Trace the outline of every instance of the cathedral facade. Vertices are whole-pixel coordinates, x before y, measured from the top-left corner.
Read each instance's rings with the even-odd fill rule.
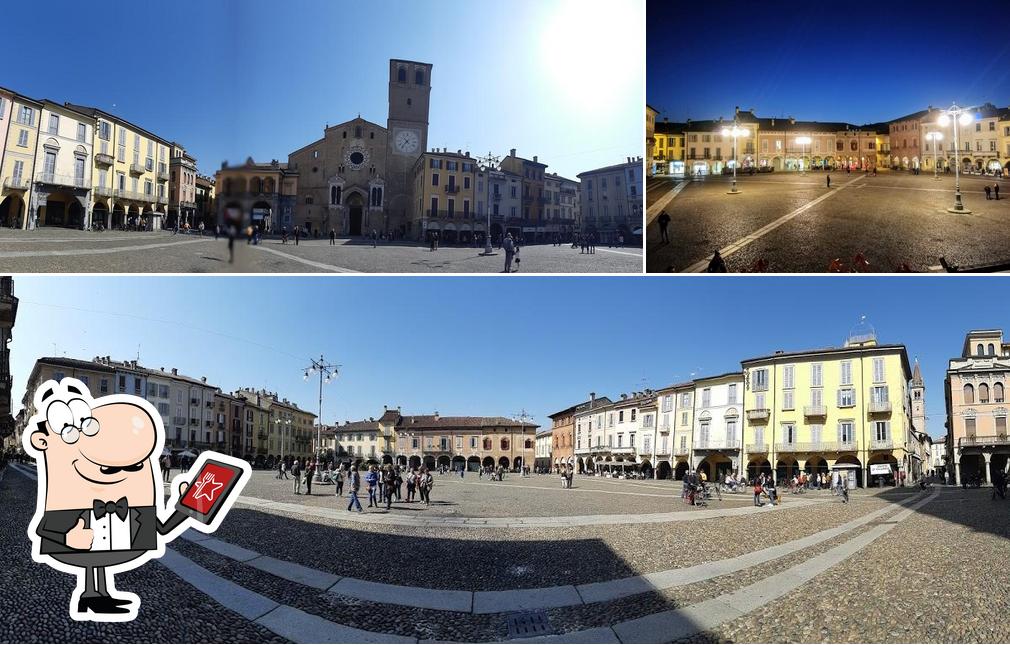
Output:
[[[427,146],[432,64],[394,59],[389,63],[388,113],[385,127],[359,117],[343,123],[325,128],[322,138],[290,153],[288,167],[299,174],[297,201],[291,221],[285,227],[299,226],[312,232],[319,231],[324,237],[332,230],[339,236],[368,236],[374,231],[379,234],[413,238],[417,235],[408,214],[412,201],[412,183],[410,178],[414,165]]]

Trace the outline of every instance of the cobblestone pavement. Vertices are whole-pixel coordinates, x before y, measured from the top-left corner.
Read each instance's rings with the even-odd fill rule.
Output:
[[[697,520],[684,525],[604,526],[540,529],[414,528],[408,518],[401,527],[365,527],[307,516],[283,517],[236,506],[214,537],[215,549],[181,538],[172,544],[166,558],[120,578],[120,588],[136,591],[143,601],[137,622],[97,626],[66,619],[66,603],[73,586],[71,578],[30,561],[25,529],[34,501],[34,481],[12,467],[0,482],[0,500],[14,520],[0,527],[0,552],[10,564],[0,575],[7,610],[0,615],[0,637],[6,641],[111,641],[216,642],[220,640],[375,642],[424,639],[475,642],[507,640],[509,610],[473,610],[424,608],[405,598],[366,599],[329,585],[352,576],[363,584],[382,583],[437,596],[445,590],[536,590],[530,598],[586,581],[605,581],[673,568],[672,587],[647,589],[607,599],[577,601],[546,610],[550,630],[578,642],[652,642],[674,640],[698,642],[796,642],[829,641],[898,642],[1007,642],[1006,621],[981,621],[980,616],[1000,616],[1008,610],[1007,501],[991,502],[987,491],[944,488],[929,496],[915,490],[855,491],[848,506],[824,492],[824,503],[788,508],[795,496],[788,496],[782,509],[756,515]],[[620,509],[630,497],[616,493],[675,489],[669,483],[586,479],[582,485],[598,488],[602,507]],[[680,570],[785,544],[797,544],[767,560],[735,568],[709,567],[709,575],[688,584],[676,583]],[[560,500],[556,513],[571,514],[562,498],[522,480],[512,483],[517,508]],[[273,607],[282,620],[246,619],[235,589]],[[435,490],[452,497],[468,489],[487,495],[486,507],[500,505],[492,493],[511,485],[508,480],[499,488],[438,483]],[[269,493],[269,473],[259,472],[253,482]],[[661,509],[670,503],[665,497],[642,497]],[[265,568],[248,559],[254,556],[278,559]],[[221,618],[212,628],[199,620],[204,614]],[[796,542],[831,528],[831,537]],[[155,606],[171,602],[170,609],[154,611]]]
[[[803,175],[795,173],[773,173],[738,178],[741,195],[726,195],[730,179],[719,176],[690,182],[665,209],[671,216],[669,244],[661,244],[657,222],[650,222],[647,231],[647,271],[654,272],[698,270],[717,248],[722,250],[729,271],[747,271],[761,258],[773,273],[824,272],[835,257],[849,264],[858,252],[866,256],[873,271],[893,272],[905,265],[916,271],[938,271],[941,257],[954,266],[1010,262],[1010,233],[1005,225],[1010,215],[1010,181],[1000,180],[1002,200],[986,200],[982,187],[997,182],[994,178],[961,177],[961,187],[965,205],[973,212],[969,215],[954,215],[945,210],[953,204],[954,178],[881,172],[876,176],[832,172],[832,189],[825,188],[825,173],[813,172]],[[650,203],[668,193],[666,180],[647,189]],[[796,214],[796,210],[820,198],[818,202]]]
[[[443,273],[501,273],[504,268],[504,253],[483,257],[480,249],[465,247],[443,247],[432,253],[426,247],[404,244],[379,244],[377,248],[356,241],[340,240],[332,247],[327,240],[305,240],[296,245],[269,238],[256,247],[236,241],[234,263],[230,263],[226,240],[207,235],[173,235],[169,232],[110,232],[96,233],[56,228],[46,228],[32,231],[0,229],[0,260],[7,271],[17,273],[67,272],[184,273],[233,272],[276,273],[336,272]],[[518,273],[640,273],[642,269],[642,249],[598,247],[596,254],[583,254],[569,246],[548,245],[523,246],[519,254]]]

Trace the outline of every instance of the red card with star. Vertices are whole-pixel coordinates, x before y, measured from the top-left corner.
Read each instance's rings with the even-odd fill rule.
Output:
[[[195,478],[191,481],[188,489],[178,505],[188,510],[190,516],[203,522],[210,523],[234,486],[240,473],[235,467],[215,460],[208,459]]]

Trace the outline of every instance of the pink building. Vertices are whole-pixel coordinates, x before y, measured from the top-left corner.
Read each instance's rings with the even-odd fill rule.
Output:
[[[979,477],[983,483],[992,482],[992,474],[998,471],[1006,472],[1010,456],[1010,438],[1007,433],[1008,407],[1006,401],[1006,388],[1010,379],[1010,344],[1004,343],[1002,329],[972,330],[966,335],[961,356],[950,360],[945,381],[945,393],[947,413],[947,431],[946,447],[950,472],[958,484]]]

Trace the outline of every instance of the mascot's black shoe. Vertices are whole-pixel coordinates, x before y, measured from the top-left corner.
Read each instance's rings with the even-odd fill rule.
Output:
[[[87,611],[98,614],[121,614],[130,612],[129,608],[120,605],[129,604],[131,601],[123,599],[116,599],[109,596],[96,596],[92,597],[81,597],[78,604],[78,612],[83,613]]]

